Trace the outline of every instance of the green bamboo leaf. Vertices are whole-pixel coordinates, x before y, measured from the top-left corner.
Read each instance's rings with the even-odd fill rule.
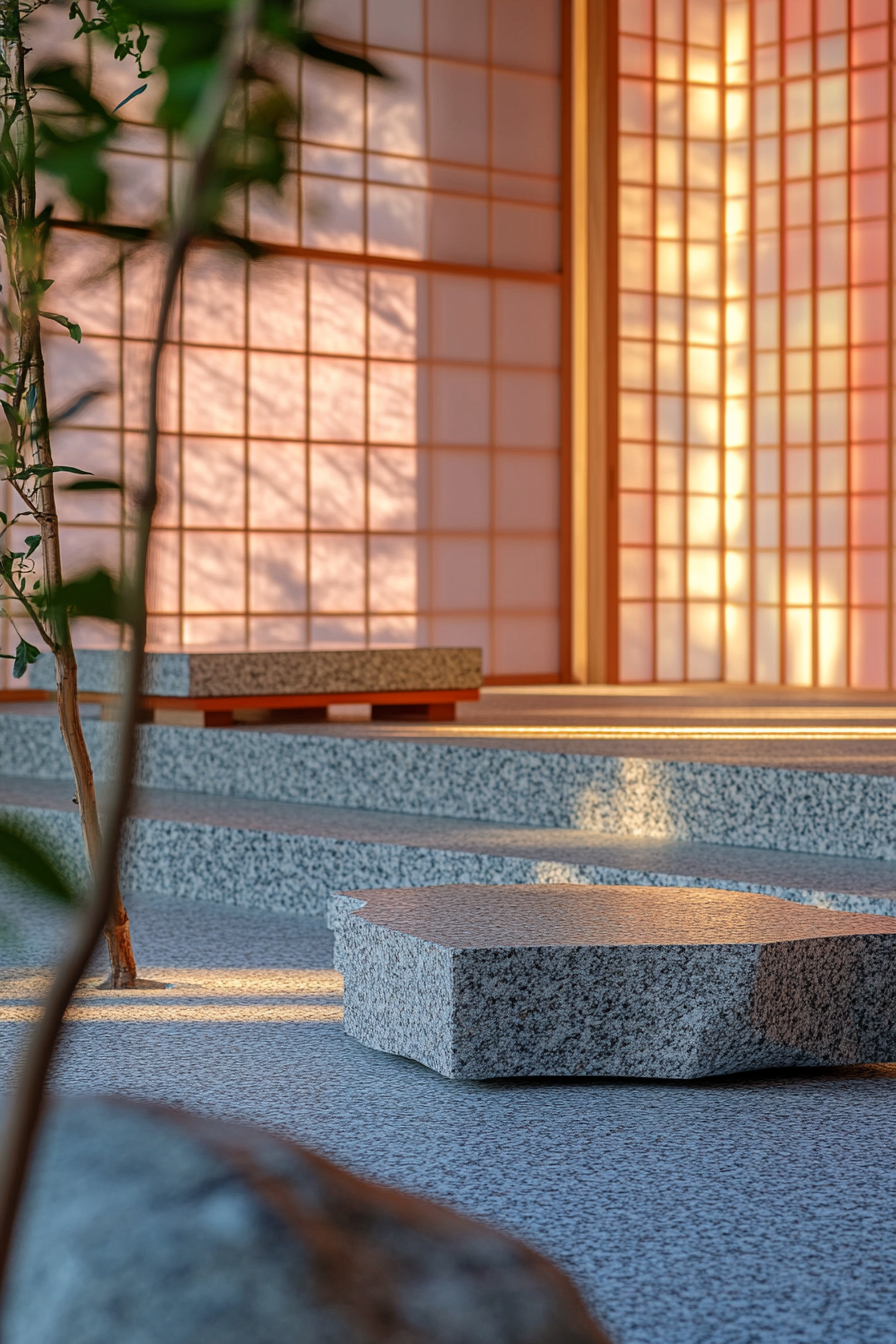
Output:
[[[26,881],[47,897],[63,904],[74,905],[78,903],[78,894],[59,870],[50,856],[29,838],[14,824],[0,819],[0,865]]]
[[[108,571],[98,569],[70,581],[50,592],[47,597],[46,609],[49,617],[60,616],[64,610],[70,618],[89,617],[119,622],[122,618],[122,597],[116,581]]]
[[[80,344],[82,337],[82,329],[77,323],[73,323],[63,315],[44,311],[39,311],[41,317],[59,324],[66,328],[73,340]]]
[[[42,66],[32,73],[30,82],[33,88],[51,90],[57,97],[36,124],[38,149],[36,161],[42,170],[61,179],[69,196],[80,205],[84,218],[100,219],[107,210],[109,178],[102,161],[109,142],[120,124],[84,81],[82,71],[70,64],[55,63]],[[64,322],[74,339],[81,340],[75,325]],[[54,321],[57,315],[47,314]]]
[[[19,680],[25,673],[29,665],[35,662],[40,655],[40,650],[23,639],[20,639],[14,658],[13,677]]]
[[[93,474],[83,469],[70,466],[58,465],[39,464],[25,467],[15,473],[13,479],[19,479],[23,480],[31,478],[40,479],[47,476],[62,473],[89,476]]]
[[[0,401],[0,405],[14,438],[17,434],[22,422],[21,416],[9,402],[4,401]]]

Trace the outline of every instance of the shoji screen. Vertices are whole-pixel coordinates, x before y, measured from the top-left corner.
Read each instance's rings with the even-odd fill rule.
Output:
[[[619,6],[619,275],[620,673],[623,680],[722,679],[800,685],[893,686],[892,429],[889,371],[892,348],[892,19],[884,0],[664,0]]]
[[[213,247],[196,250],[186,271],[168,369],[162,495],[153,544],[152,639],[156,646],[341,647],[399,644],[481,644],[487,673],[501,677],[556,677],[559,665],[560,238],[560,0],[324,0],[315,9],[320,27],[365,50],[392,78],[381,84],[306,64],[302,89],[304,116],[284,194],[233,200],[233,224],[272,248],[271,258],[250,265]],[[57,231],[55,303],[84,325],[83,346],[46,333],[56,404],[85,386],[103,391],[59,437],[58,453],[74,463],[127,478],[140,457],[145,411],[141,397],[157,259],[147,251],[128,258],[109,240],[82,231]],[[150,94],[128,103],[129,122],[112,157],[119,222],[145,224],[165,199],[178,170],[171,146],[147,123]],[[71,568],[119,560],[124,537],[117,504],[84,496],[63,497],[66,557]],[[99,81],[114,102],[129,91],[133,77],[98,54]],[[67,25],[64,8],[50,15],[50,27]],[[82,630],[85,643],[104,638],[100,630]]]
[[[620,592],[620,674],[623,679],[715,679],[721,672],[723,614],[721,528],[723,469],[721,444],[724,284],[723,10],[712,0],[689,6],[657,0],[655,32],[651,5],[643,0],[640,6],[620,5],[619,172],[619,344]]]

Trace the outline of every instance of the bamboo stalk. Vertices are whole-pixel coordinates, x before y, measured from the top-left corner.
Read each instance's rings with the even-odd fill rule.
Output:
[[[151,524],[157,498],[159,376],[172,305],[180,273],[196,228],[221,126],[244,63],[246,48],[256,24],[259,0],[236,0],[216,71],[186,132],[193,157],[181,211],[169,234],[168,257],[157,322],[150,374],[146,468],[144,481],[135,501],[137,518],[134,569],[124,597],[132,637],[124,694],[118,761],[91,894],[72,945],[58,967],[41,1016],[33,1031],[10,1105],[4,1130],[0,1173],[0,1294],[5,1280],[14,1227],[44,1100],[44,1089],[67,1007],[101,933],[114,914],[122,831],[129,812],[137,746],[137,721],[143,670],[146,627],[145,585]]]

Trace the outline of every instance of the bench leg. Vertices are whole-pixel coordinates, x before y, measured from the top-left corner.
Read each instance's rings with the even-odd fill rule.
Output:
[[[456,705],[454,701],[425,704],[374,704],[371,708],[371,718],[375,721],[435,721],[444,722],[456,720]]]
[[[220,709],[222,710],[203,710],[204,722],[205,727],[233,727],[234,718],[232,710]]]
[[[440,702],[429,704],[426,708],[427,711],[426,718],[431,721],[454,721],[456,718],[456,703],[452,701],[450,702]]]
[[[327,706],[312,707],[274,708],[265,712],[265,718],[268,722],[289,724],[318,723],[327,721]]]

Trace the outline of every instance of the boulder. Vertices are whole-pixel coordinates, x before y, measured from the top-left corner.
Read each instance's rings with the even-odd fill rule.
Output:
[[[68,1099],[52,1105],[42,1130],[20,1220],[2,1323],[5,1344],[314,1344],[608,1344],[569,1280],[551,1263],[516,1240],[435,1204],[366,1182],[309,1151],[268,1133],[121,1098]]]
[[[334,962],[344,975],[344,1031],[369,1047],[410,1057],[452,1079],[555,1076],[603,1076],[687,1079],[768,1068],[832,1066],[886,1062],[896,1059],[896,918],[815,908],[759,893],[708,889],[546,883],[535,885],[454,885],[341,893],[330,902],[329,921],[335,932]]]

